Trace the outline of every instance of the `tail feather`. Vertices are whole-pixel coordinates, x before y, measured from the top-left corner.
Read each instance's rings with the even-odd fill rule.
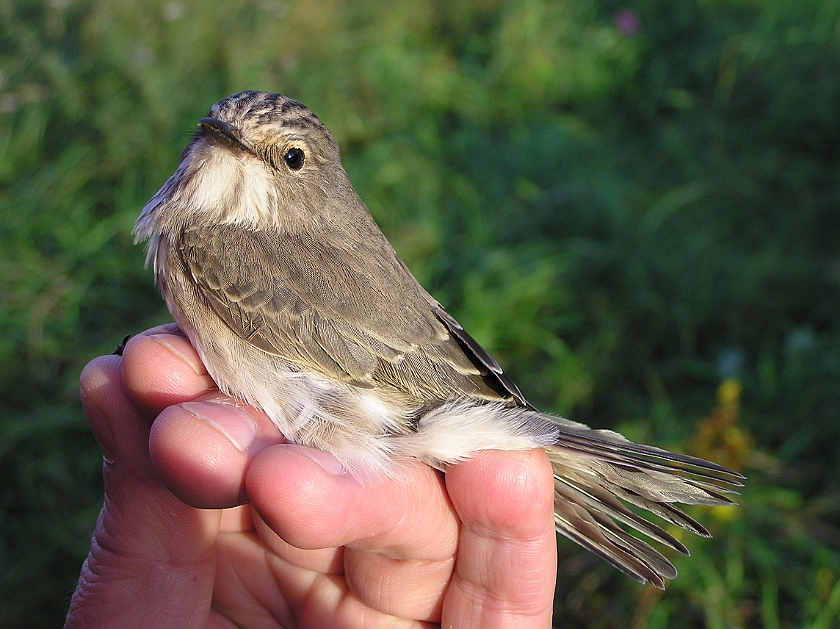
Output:
[[[616,529],[608,528],[604,529],[604,535],[617,546],[623,547],[627,552],[632,554],[647,566],[658,578],[650,581],[660,589],[664,589],[664,579],[674,579],[677,575],[677,571],[671,562],[646,542],[629,534],[616,526]]]
[[[593,513],[581,509],[576,505],[560,500],[555,501],[555,524],[558,531],[605,560],[622,572],[642,584],[650,582],[660,589],[664,588],[664,578],[674,578],[677,570],[663,555],[642,541],[633,537],[610,521],[608,525],[595,519]]]
[[[689,554],[688,549],[672,535],[654,523],[648,521],[631,511],[612,494],[597,486],[583,488],[573,485],[570,479],[555,476],[555,498],[563,497],[570,502],[586,505],[588,511],[597,514],[604,514],[612,518],[685,555]]]
[[[742,487],[744,476],[713,462],[683,454],[671,452],[652,446],[637,444],[612,431],[591,429],[584,425],[566,420],[554,426],[559,430],[558,445],[578,452],[591,454],[596,458],[615,463],[662,470],[670,472],[677,471],[716,482],[722,482],[735,487]]]
[[[611,489],[617,496],[635,506],[648,511],[668,522],[701,537],[707,538],[712,537],[706,528],[677,507],[667,502],[658,502],[646,499],[632,492],[620,487],[613,486]],[[731,504],[730,500],[727,504]]]
[[[649,582],[661,589],[665,580],[676,577],[674,565],[656,549],[621,527],[618,522],[688,556],[688,549],[671,534],[632,511],[625,503],[651,512],[667,522],[703,537],[711,537],[706,529],[673,504],[720,506],[734,503],[725,495],[738,493],[733,488],[741,487],[743,476],[717,464],[697,458],[631,442],[615,432],[597,430],[566,420],[556,420],[557,444],[546,449],[555,474],[555,523],[558,531],[600,556],[620,570],[641,583]]]

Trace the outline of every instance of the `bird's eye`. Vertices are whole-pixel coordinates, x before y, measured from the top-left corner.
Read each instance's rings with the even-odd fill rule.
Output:
[[[301,169],[304,163],[304,152],[298,148],[292,148],[286,152],[283,158],[289,168],[296,171]]]

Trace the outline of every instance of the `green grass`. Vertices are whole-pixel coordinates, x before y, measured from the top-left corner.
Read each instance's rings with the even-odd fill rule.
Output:
[[[123,336],[169,318],[129,231],[140,208],[170,174],[197,121],[217,99],[245,88],[279,91],[304,101],[333,130],[356,188],[414,273],[496,357],[537,405],[595,425],[617,427],[635,439],[711,455],[743,468],[751,480],[736,511],[698,513],[716,535],[711,541],[690,540],[693,558],[677,560],[680,576],[663,595],[637,585],[570,544],[562,544],[556,619],[567,627],[750,627],[819,629],[840,626],[840,24],[840,10],[833,0],[743,0],[699,1],[641,0],[631,4],[640,24],[636,33],[622,33],[614,20],[622,3],[590,0],[280,2],[0,1],[0,395],[5,403],[0,424],[0,627],[54,627],[61,623],[101,500],[100,457],[77,403],[77,374],[90,358],[111,351]],[[727,377],[744,386],[731,426],[715,429],[716,392]]]

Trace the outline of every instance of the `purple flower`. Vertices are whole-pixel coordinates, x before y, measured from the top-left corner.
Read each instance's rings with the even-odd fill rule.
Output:
[[[621,34],[629,37],[636,35],[640,27],[640,21],[638,15],[633,11],[629,9],[621,9],[615,15],[614,22],[615,26]]]

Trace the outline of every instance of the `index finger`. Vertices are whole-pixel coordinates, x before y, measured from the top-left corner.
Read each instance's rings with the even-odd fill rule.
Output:
[[[287,542],[301,549],[316,549],[346,546],[357,550],[377,553],[397,560],[410,559],[439,560],[451,557],[455,551],[458,533],[458,522],[439,475],[421,463],[404,463],[401,479],[373,478],[363,482],[342,471],[339,463],[331,454],[292,444],[269,447],[256,458],[248,471],[246,482],[249,499],[264,521]]]

